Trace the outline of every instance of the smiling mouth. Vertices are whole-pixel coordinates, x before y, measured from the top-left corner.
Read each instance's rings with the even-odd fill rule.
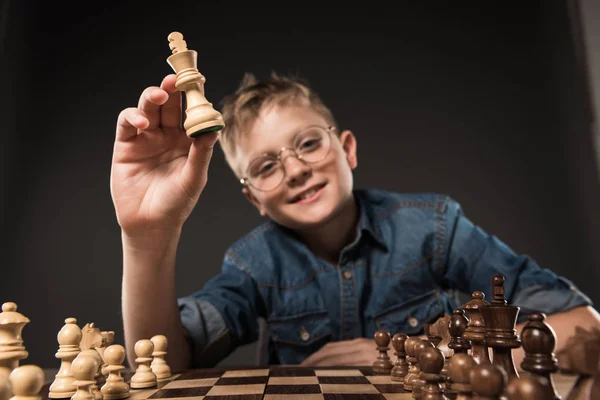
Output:
[[[327,184],[323,183],[315,186],[297,195],[290,200],[290,203],[296,203],[312,196],[320,190]]]

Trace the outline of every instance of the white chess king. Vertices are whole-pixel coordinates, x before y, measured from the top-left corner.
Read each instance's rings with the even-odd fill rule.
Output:
[[[213,108],[212,104],[205,98],[204,91],[204,85],[206,78],[197,70],[197,52],[193,50],[188,50],[182,34],[178,32],[172,32],[168,37],[169,45],[173,53],[166,61],[176,73],[176,81],[175,85],[177,89],[184,92],[187,105],[186,108],[186,117],[184,123],[184,128],[188,137],[197,137],[203,133],[221,130],[225,125],[221,114]]]

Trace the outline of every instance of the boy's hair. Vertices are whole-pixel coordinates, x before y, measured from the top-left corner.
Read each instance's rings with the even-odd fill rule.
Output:
[[[242,178],[244,173],[236,162],[236,147],[240,137],[247,132],[255,121],[263,107],[289,105],[309,107],[322,116],[330,126],[338,127],[331,111],[323,102],[318,94],[311,89],[306,81],[300,78],[291,76],[285,77],[273,72],[268,79],[260,81],[251,73],[245,73],[239,87],[234,93],[224,97],[222,111],[225,127],[221,132],[219,141],[227,162],[238,178]]]

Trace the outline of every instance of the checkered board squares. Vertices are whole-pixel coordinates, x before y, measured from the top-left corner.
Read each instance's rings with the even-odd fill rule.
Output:
[[[160,384],[158,388],[142,390],[132,390],[130,398],[134,400],[157,399],[180,400],[216,400],[220,399],[237,400],[393,400],[412,399],[412,394],[403,390],[403,385],[392,381],[389,375],[375,375],[370,368],[320,368],[290,367],[274,366],[270,368],[227,369],[205,369],[191,370],[175,376],[168,381]]]

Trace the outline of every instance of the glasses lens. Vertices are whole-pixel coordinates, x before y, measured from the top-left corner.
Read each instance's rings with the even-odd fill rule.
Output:
[[[311,127],[297,134],[294,143],[294,148],[296,149],[296,153],[307,163],[315,163],[324,159],[327,155],[330,149],[331,142],[331,138],[327,130],[320,127]]]
[[[283,179],[284,173],[281,163],[276,157],[270,156],[256,158],[249,166],[247,174],[249,184],[258,190],[263,191],[268,191],[277,187]]]

